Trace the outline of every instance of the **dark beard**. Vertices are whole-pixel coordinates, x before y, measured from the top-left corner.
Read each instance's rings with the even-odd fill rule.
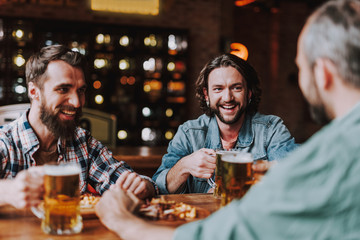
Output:
[[[323,105],[319,104],[315,105],[309,104],[309,108],[312,119],[318,124],[320,125],[324,125],[328,124],[331,120],[328,116]]]
[[[220,121],[226,124],[233,124],[237,122],[241,118],[245,111],[245,108],[240,108],[233,119],[229,121],[226,121],[221,114],[219,108],[220,108],[220,104],[218,104],[217,103],[216,108],[211,108],[211,111],[218,117]],[[239,104],[236,105],[239,106]]]
[[[78,126],[79,120],[81,116],[81,109],[76,109],[76,115],[74,120],[72,121],[61,121],[58,116],[59,113],[61,109],[65,109],[74,110],[74,108],[70,107],[62,107],[56,112],[54,113],[50,111],[52,110],[47,109],[44,103],[41,104],[40,115],[40,119],[45,126],[53,133],[55,137],[59,138],[63,138],[67,140],[69,140],[73,138],[75,131],[76,127]]]

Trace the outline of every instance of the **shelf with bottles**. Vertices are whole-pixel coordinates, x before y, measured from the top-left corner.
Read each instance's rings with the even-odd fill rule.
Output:
[[[185,105],[186,101],[187,75],[188,68],[187,63],[187,30],[113,25],[97,23],[52,20],[0,18],[0,104],[8,104],[24,102],[28,101],[25,79],[25,63],[31,54],[45,46],[56,44],[63,44],[74,50],[79,52],[86,56],[89,68],[86,107],[102,111],[116,115],[118,124],[116,132],[118,144],[142,145],[161,144],[167,144],[181,122],[185,120],[186,112]],[[146,111],[151,111],[150,115],[146,117]]]

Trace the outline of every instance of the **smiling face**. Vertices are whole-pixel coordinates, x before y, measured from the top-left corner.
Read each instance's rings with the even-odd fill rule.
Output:
[[[42,122],[55,136],[60,137],[68,138],[72,137],[80,117],[82,108],[85,102],[85,93],[86,85],[83,72],[80,68],[73,67],[63,61],[57,60],[59,61],[53,61],[49,63],[46,73],[46,79],[43,86],[40,90],[40,119]]]
[[[205,98],[209,102],[211,110],[215,113],[217,119],[223,123],[230,125],[236,123],[243,118],[248,102],[251,96],[251,92],[248,91],[245,80],[241,74],[233,67],[221,67],[215,69],[211,71],[208,77],[208,89],[204,89]]]

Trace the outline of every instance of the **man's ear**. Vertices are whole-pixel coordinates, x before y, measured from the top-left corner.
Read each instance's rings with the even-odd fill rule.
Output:
[[[204,87],[203,89],[203,93],[205,97],[205,100],[208,101],[209,101],[208,92],[206,88]]]
[[[39,100],[40,96],[40,90],[33,82],[29,82],[28,85],[28,95],[30,99],[35,100]]]
[[[252,91],[250,89],[248,92],[248,102],[250,105],[252,95]]]
[[[322,58],[320,58],[316,60],[314,68],[314,75],[317,86],[322,89],[327,90],[333,86],[334,82],[334,78],[335,78],[337,74],[337,70],[333,62],[328,59]]]

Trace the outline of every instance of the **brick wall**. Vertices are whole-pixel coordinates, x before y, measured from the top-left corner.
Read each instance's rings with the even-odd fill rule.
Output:
[[[211,58],[219,54],[222,50],[222,40],[230,40],[245,44],[249,50],[249,60],[258,72],[262,81],[263,94],[260,111],[267,114],[273,114],[281,116],[292,133],[301,143],[315,132],[318,128],[309,118],[307,107],[297,84],[297,69],[294,61],[296,54],[296,42],[301,29],[306,18],[310,13],[309,5],[301,1],[279,1],[278,12],[274,13],[269,9],[256,8],[252,5],[240,8],[234,7],[231,0],[161,0],[161,8],[159,16],[141,16],[126,14],[119,14],[95,12],[90,11],[88,0],[49,0],[44,2],[63,2],[62,6],[57,6],[49,4],[40,4],[41,0],[0,0],[0,16],[16,16],[47,19],[64,19],[74,21],[81,21],[117,24],[128,26],[147,26],[188,29],[189,35],[189,61],[187,95],[188,119],[193,118],[201,114],[194,93],[194,83],[203,65]],[[65,6],[69,2],[76,6]]]
[[[295,2],[281,1],[276,11],[269,9],[265,9],[252,6],[248,6],[241,8],[235,8],[234,13],[234,40],[244,44],[248,47],[249,53],[249,57],[248,61],[255,67],[261,79],[263,93],[260,108],[261,113],[277,115],[281,117],[298,142],[302,142],[312,135],[319,127],[313,123],[309,116],[308,108],[304,99],[298,86],[297,77],[298,72],[295,63],[298,36],[305,22],[306,18],[312,11],[305,2]]]
[[[194,83],[200,71],[205,63],[214,56],[219,54],[221,31],[227,31],[227,35],[231,33],[231,25],[226,25],[223,29],[221,26],[221,12],[223,4],[232,0],[166,0],[160,1],[160,14],[157,16],[141,16],[137,15],[96,12],[89,10],[89,4],[88,0],[49,0],[45,1],[35,0],[0,0],[0,16],[10,16],[31,18],[50,19],[61,19],[73,21],[80,21],[117,24],[128,26],[143,26],[187,29],[189,33],[189,62],[187,91],[189,119],[199,115],[199,110],[197,101],[195,98]],[[227,8],[233,5],[226,4]],[[41,2],[47,2],[47,4],[41,4]],[[226,11],[231,13],[231,9]]]

